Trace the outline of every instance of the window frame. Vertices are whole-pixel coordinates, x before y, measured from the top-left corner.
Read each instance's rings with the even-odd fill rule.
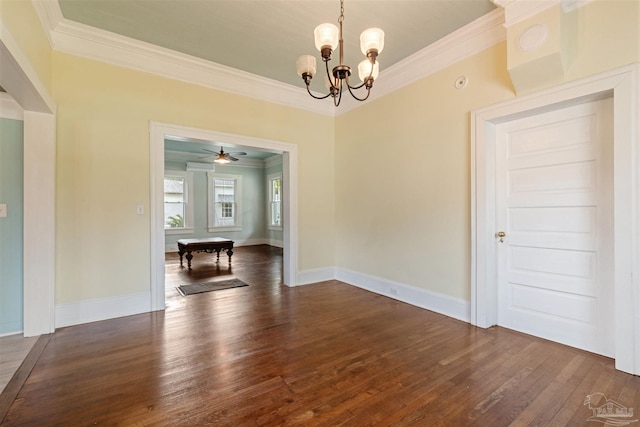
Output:
[[[211,172],[207,172],[207,202],[208,206],[207,221],[207,232],[232,231],[242,231],[242,175],[238,174],[230,174]],[[215,185],[214,181],[219,179],[234,181],[234,202],[235,206],[234,217],[234,225],[216,225],[215,204],[214,195]]]
[[[166,222],[164,227],[165,235],[186,234],[190,234],[194,233],[194,218],[193,199],[194,201],[193,192],[193,172],[172,170],[165,170],[163,180],[169,177],[178,177],[183,179],[185,188],[184,195],[185,193],[184,209],[185,213],[184,218],[184,227],[166,228]],[[166,202],[163,200],[163,207]]]
[[[267,213],[268,221],[267,228],[270,230],[283,231],[283,220],[282,216],[283,212],[283,176],[282,172],[278,172],[267,175]],[[275,180],[280,180],[280,224],[274,224],[272,206],[274,202],[273,197],[274,196],[272,182]]]

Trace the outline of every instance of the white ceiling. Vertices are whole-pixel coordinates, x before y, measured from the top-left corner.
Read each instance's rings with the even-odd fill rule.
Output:
[[[314,45],[313,30],[319,23],[328,22],[337,24],[340,8],[339,0],[58,0],[64,18],[254,74],[300,87],[304,86],[295,69],[295,61],[301,54],[313,54],[322,64]],[[345,63],[355,69],[363,57],[359,48],[359,35],[365,28],[378,27],[385,31],[385,49],[380,55],[381,71],[495,9],[495,5],[489,0],[345,0],[344,38],[345,42]],[[315,90],[324,91],[323,82],[316,78]]]

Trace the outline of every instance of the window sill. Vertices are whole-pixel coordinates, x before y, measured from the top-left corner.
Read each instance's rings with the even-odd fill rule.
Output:
[[[165,235],[190,234],[194,234],[194,228],[190,228],[186,227],[188,228],[169,228],[165,229]]]
[[[208,227],[207,231],[210,232],[230,231],[242,231],[242,227],[240,226],[223,226],[219,227]]]
[[[283,231],[283,227],[281,226],[274,226],[270,225],[269,227],[268,225],[268,230],[277,231]]]

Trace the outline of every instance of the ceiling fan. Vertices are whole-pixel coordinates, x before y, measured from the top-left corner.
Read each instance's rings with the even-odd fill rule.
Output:
[[[243,156],[248,154],[245,152],[239,152],[225,153],[221,146],[219,152],[203,148],[202,150],[213,154],[211,155],[200,158],[202,159],[216,156],[213,162],[223,164],[230,163],[230,161],[238,161],[239,159],[233,156]]]

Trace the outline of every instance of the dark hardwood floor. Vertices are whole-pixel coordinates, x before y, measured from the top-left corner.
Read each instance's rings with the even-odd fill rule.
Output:
[[[181,297],[171,285],[167,287],[167,310],[59,329],[52,336],[2,423],[8,426],[78,426],[101,425],[138,426],[410,426],[598,426],[604,423],[587,421],[594,413],[584,403],[587,396],[598,392],[628,408],[640,413],[640,378],[614,370],[613,360],[501,328],[483,329],[335,281],[292,288],[281,286],[282,251],[266,246],[236,248],[231,269],[222,257],[219,265],[198,253],[194,258],[192,272],[179,268],[177,256],[167,256],[167,284],[178,284],[238,278],[251,286]]]

